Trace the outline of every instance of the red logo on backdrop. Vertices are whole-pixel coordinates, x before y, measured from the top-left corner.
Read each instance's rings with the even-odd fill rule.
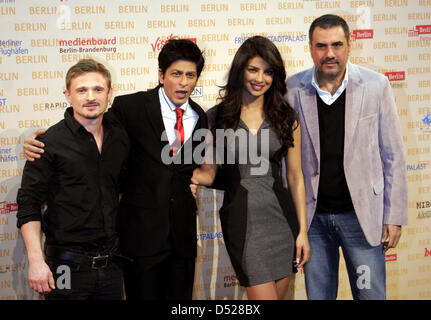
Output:
[[[418,34],[431,34],[431,25],[417,25],[416,28],[417,31],[418,29]]]
[[[397,72],[386,72],[385,75],[389,80],[390,81],[401,81],[405,80],[405,71],[401,71]]]
[[[408,36],[411,37],[415,37],[419,35],[426,34],[431,34],[431,25],[417,25],[415,28],[408,30]]]
[[[386,255],[385,257],[385,261],[388,262],[393,261],[397,261],[397,254],[389,254],[391,255]]]
[[[1,202],[0,203],[0,214],[7,214],[15,212],[18,210],[18,204],[16,203],[8,203],[5,201]]]
[[[426,247],[425,250],[425,258],[427,256],[431,256],[431,250],[428,250]]]
[[[169,39],[184,39],[189,40],[195,43],[196,45],[197,41],[196,38],[181,38],[178,36],[174,36],[172,33],[171,35],[164,39],[163,39],[159,36],[154,43],[151,43],[151,45],[153,52],[160,51]]]
[[[374,30],[372,29],[366,29],[362,30],[353,30],[352,35],[353,42],[354,41],[364,39],[372,39],[374,34]]]
[[[228,275],[224,276],[224,285],[225,289],[227,287],[238,286],[239,284],[239,283],[238,279],[236,275]]]

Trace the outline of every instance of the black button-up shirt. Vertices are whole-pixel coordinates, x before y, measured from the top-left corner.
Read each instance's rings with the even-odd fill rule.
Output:
[[[124,129],[114,124],[104,117],[103,121],[104,135],[101,154],[92,135],[73,118],[73,108],[67,108],[64,119],[48,129],[46,133],[37,138],[45,144],[45,151],[40,158],[32,162],[27,161],[24,168],[21,187],[18,191],[17,200],[18,205],[17,224],[19,228],[24,224],[31,221],[41,221],[43,231],[46,237],[46,244],[55,245],[71,245],[103,243],[116,237],[116,231],[115,222],[118,208],[121,177],[125,167],[129,150],[129,140]],[[41,215],[41,206],[46,200],[48,207],[46,212]]]

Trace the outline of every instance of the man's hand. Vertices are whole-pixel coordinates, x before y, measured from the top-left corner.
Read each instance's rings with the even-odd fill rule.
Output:
[[[25,138],[27,139],[24,140],[23,149],[25,158],[29,161],[33,162],[36,158],[40,158],[40,153],[41,155],[44,151],[43,149],[45,145],[41,142],[37,140],[36,139],[37,136],[46,132],[46,130],[44,129],[40,129],[35,131]]]
[[[384,244],[383,253],[385,253],[391,248],[395,248],[397,245],[401,236],[401,226],[395,225],[384,225],[383,227],[382,238],[381,242]]]
[[[199,183],[195,178],[191,178],[191,182],[190,187],[192,193],[195,199],[197,198],[197,190]]]
[[[29,262],[28,280],[31,288],[39,293],[46,293],[52,291],[55,287],[55,283],[53,275],[50,269],[43,259],[39,261]]]

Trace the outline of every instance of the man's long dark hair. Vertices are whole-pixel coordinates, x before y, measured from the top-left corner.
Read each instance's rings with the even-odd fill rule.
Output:
[[[216,128],[228,129],[229,128],[236,129],[240,119],[243,91],[246,90],[244,82],[244,73],[249,61],[255,57],[258,56],[268,63],[273,72],[273,81],[271,86],[264,96],[264,104],[263,108],[265,117],[270,123],[272,127],[278,135],[282,143],[281,155],[285,154],[288,148],[293,146],[293,131],[297,127],[296,123],[297,117],[295,110],[288,104],[284,97],[287,92],[286,82],[286,75],[284,63],[278,50],[274,44],[266,38],[261,36],[255,36],[246,40],[240,47],[234,57],[228,76],[227,84],[221,88],[219,100],[221,101],[217,108]]]

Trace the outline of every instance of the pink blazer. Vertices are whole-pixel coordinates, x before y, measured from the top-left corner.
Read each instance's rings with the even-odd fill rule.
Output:
[[[383,224],[398,225],[406,225],[408,221],[408,203],[407,174],[405,160],[405,156],[397,110],[389,82],[386,77],[369,69],[349,63],[348,82],[346,90],[344,168],[347,183],[357,217],[368,242],[373,246],[378,245],[381,240]],[[286,98],[292,107],[297,110],[301,126],[302,140],[302,163],[306,189],[308,226],[310,226],[316,208],[320,166],[320,148],[318,114],[315,88],[311,84],[312,68],[292,76],[287,81],[288,91]]]

